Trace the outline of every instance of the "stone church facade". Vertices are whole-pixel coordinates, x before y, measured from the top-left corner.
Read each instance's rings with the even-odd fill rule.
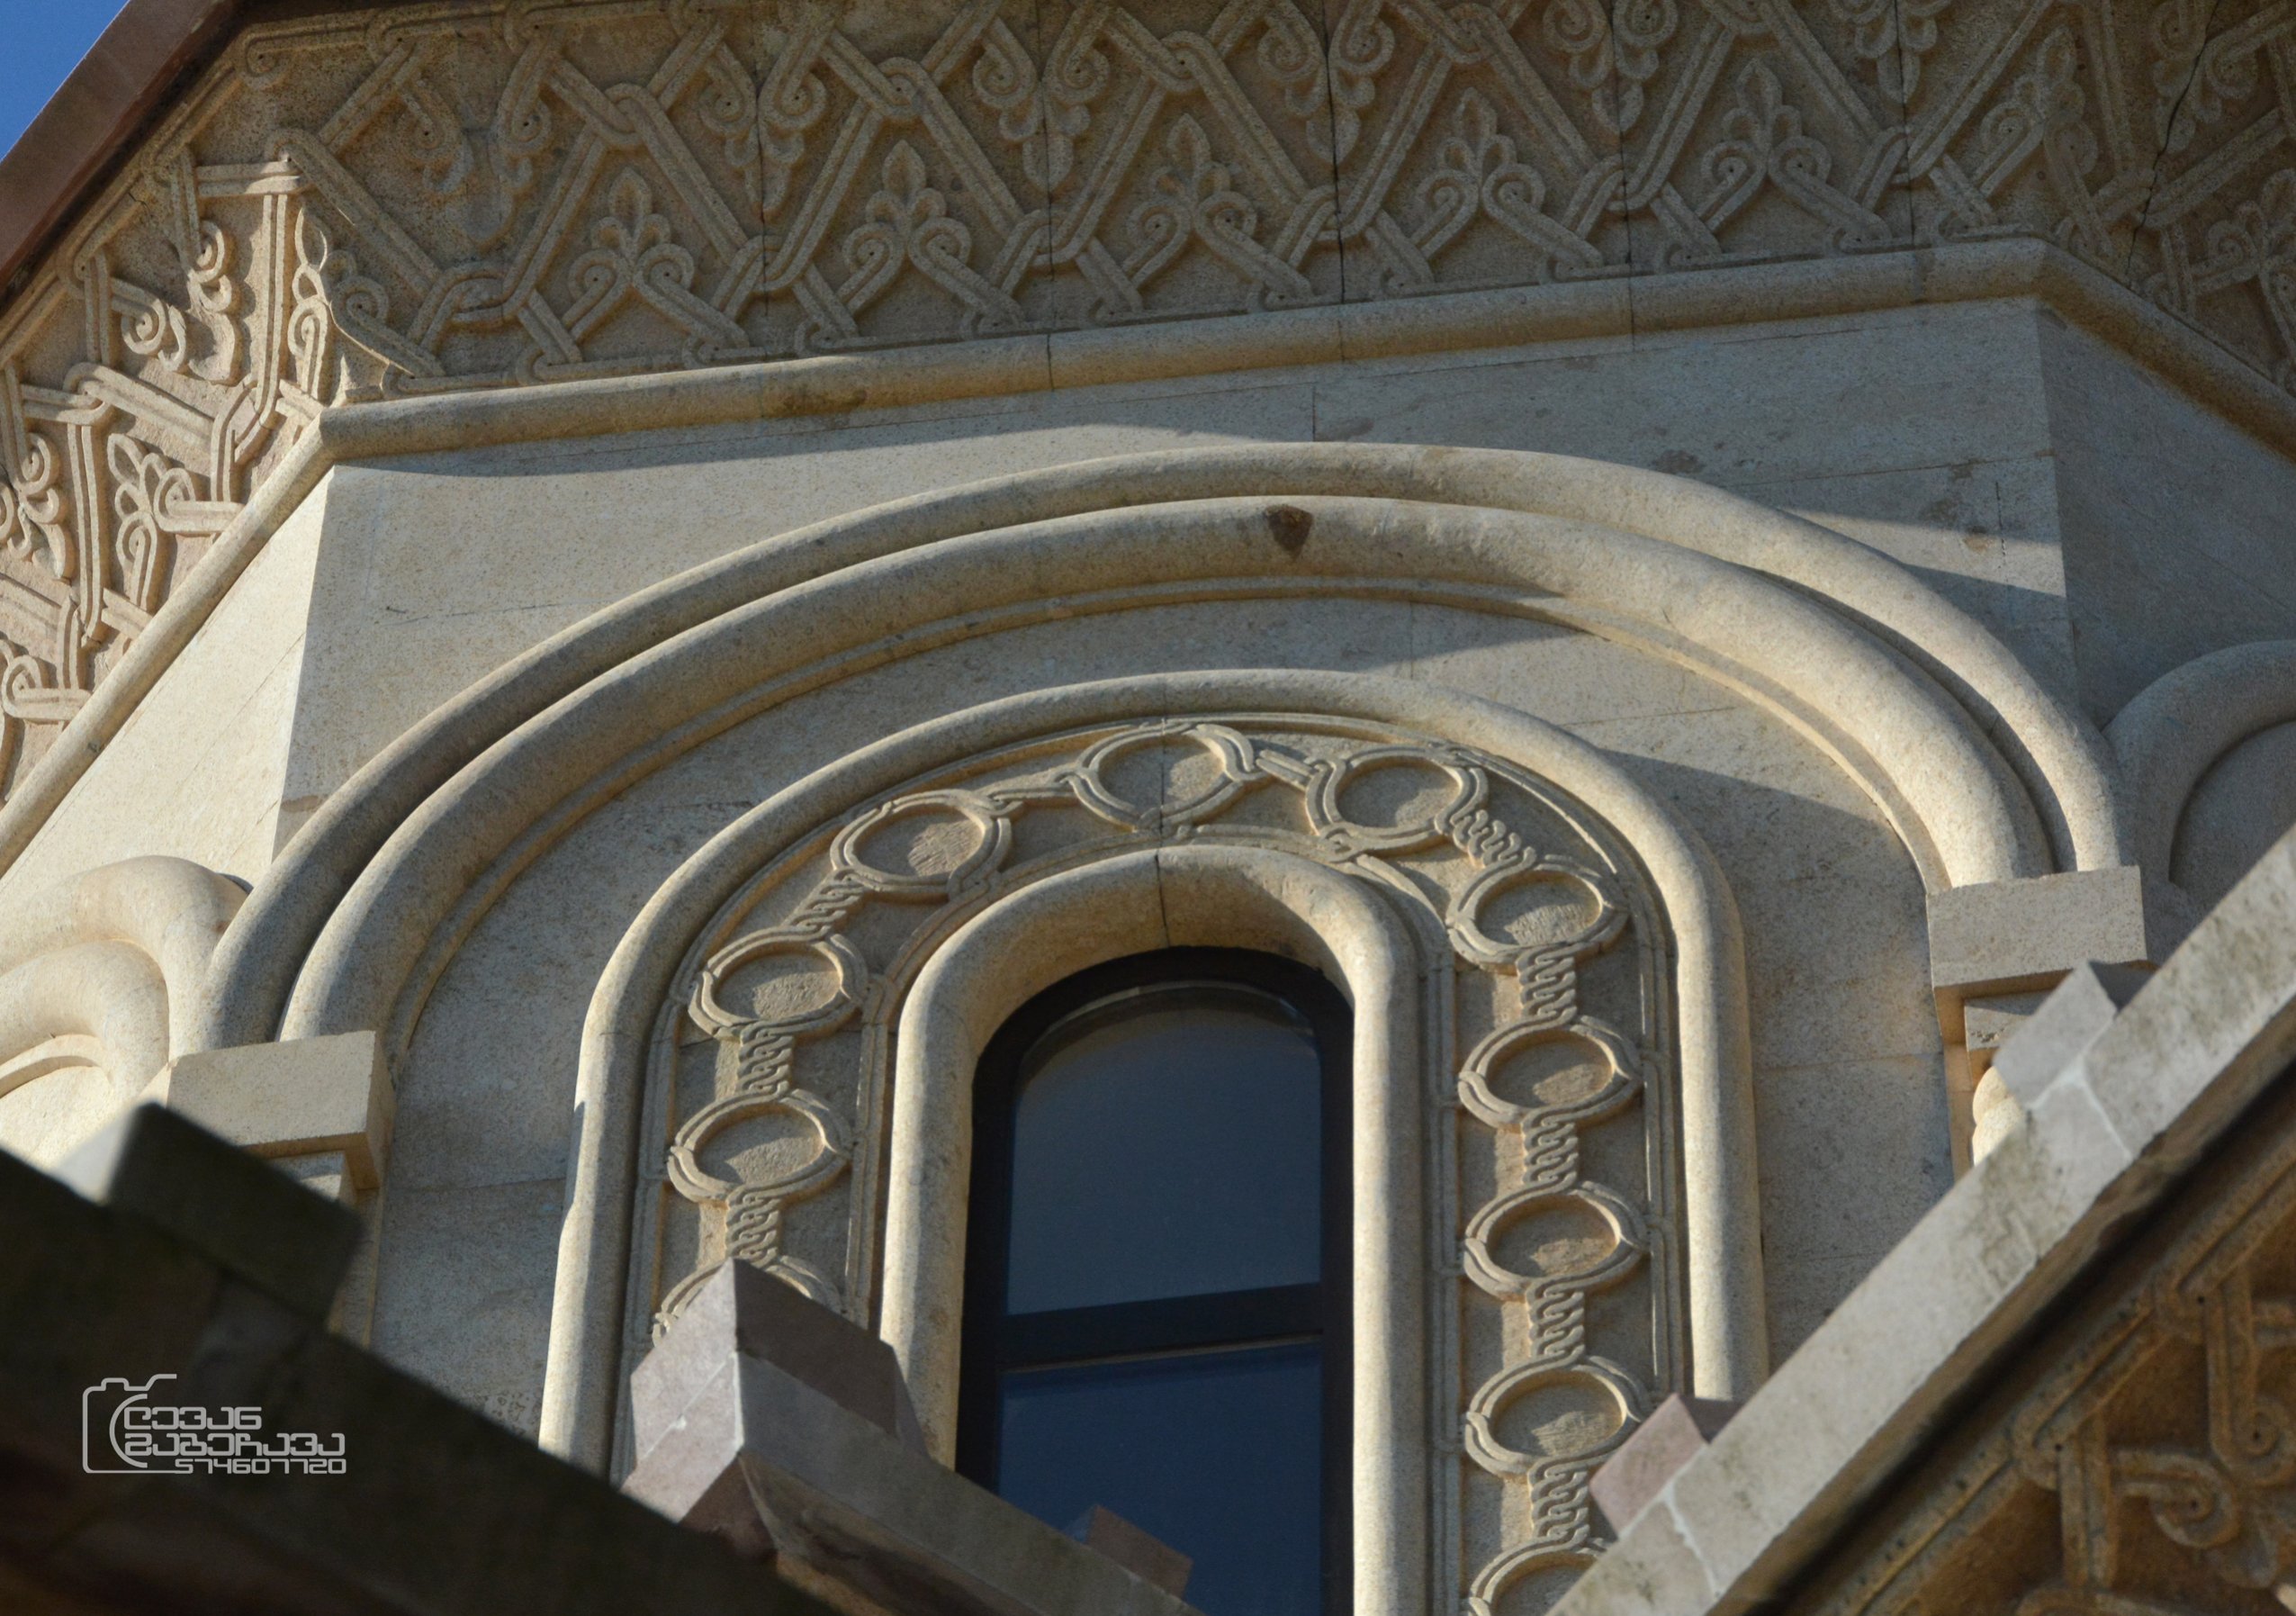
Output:
[[[610,1480],[639,1460],[629,1375],[725,1264],[757,1266],[890,1344],[931,1455],[958,1460],[977,1069],[1007,1020],[1083,971],[1166,949],[1249,950],[1312,968],[1347,1004],[1346,1605],[1371,1612],[1715,1610],[2266,1611],[2296,1580],[2285,1188],[2296,1126],[2280,1119],[2296,885],[2268,852],[2296,820],[2296,28],[2271,4],[1787,0],[590,0],[192,7],[139,0],[0,173],[14,231],[0,333],[0,1146],[53,1167],[140,1098],[170,1103],[357,1210],[365,1235],[334,1328],[456,1400]],[[1750,1400],[1773,1386],[1614,1548],[1589,1479],[1667,1396]],[[2087,964],[2163,971],[2102,1033],[2057,1049],[2038,1007]],[[1893,1380],[1889,1323],[1935,1304],[1935,1353]],[[1850,1378],[1870,1430],[1805,1387]]]

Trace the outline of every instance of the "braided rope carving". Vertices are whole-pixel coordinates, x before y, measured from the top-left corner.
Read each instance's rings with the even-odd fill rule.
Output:
[[[790,1209],[844,1180],[852,1166],[851,1126],[797,1079],[803,1046],[850,1026],[872,992],[872,970],[849,939],[873,905],[966,911],[1024,879],[1032,863],[1014,861],[1015,822],[1034,812],[1082,810],[1085,847],[1127,848],[1201,835],[1251,836],[1419,892],[1461,962],[1494,984],[1499,1024],[1469,1052],[1455,1077],[1457,1103],[1499,1152],[1499,1190],[1463,1216],[1459,1272],[1511,1318],[1506,1364],[1454,1402],[1458,1450],[1502,1493],[1519,1488],[1503,1541],[1485,1545],[1460,1592],[1468,1616],[1488,1616],[1508,1590],[1535,1574],[1581,1567],[1598,1546],[1586,1478],[1665,1389],[1589,1344],[1588,1299],[1651,1272],[1643,1199],[1589,1178],[1581,1133],[1634,1107],[1645,1084],[1636,1043],[1580,1005],[1581,969],[1627,933],[1631,907],[1614,874],[1573,850],[1543,851],[1490,802],[1501,765],[1451,746],[1291,738],[1311,720],[1175,720],[1106,732],[1073,758],[1005,783],[910,790],[860,811],[830,837],[823,869],[778,924],[733,937],[704,962],[688,999],[691,1019],[728,1048],[719,1097],[683,1118],[670,1142],[667,1182],[687,1202],[720,1219],[722,1255],[758,1263],[832,1305],[854,1306],[855,1274],[843,1288],[786,1249]],[[702,1166],[726,1131],[771,1112],[811,1125],[813,1149],[769,1177],[727,1176]],[[1544,1217],[1607,1232],[1601,1241],[1566,1242],[1583,1260],[1518,1272],[1501,1256],[1509,1232]],[[760,970],[797,966],[820,986],[798,1003],[739,990]],[[1562,1426],[1509,1438],[1508,1412],[1531,1395],[1574,1410]],[[1240,803],[1272,790],[1295,803],[1288,815],[1256,808],[1248,825],[1230,823]],[[716,1266],[707,1262],[660,1298],[665,1322]],[[1149,800],[1124,787],[1159,751],[1161,790]],[[1391,772],[1387,810],[1354,810],[1372,777]],[[1510,1067],[1553,1068],[1517,1096]],[[1652,1309],[1672,1305],[1652,1278]]]

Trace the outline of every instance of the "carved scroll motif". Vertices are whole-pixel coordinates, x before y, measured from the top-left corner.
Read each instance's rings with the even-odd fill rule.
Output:
[[[762,1265],[815,1297],[866,1320],[872,1306],[891,1023],[925,955],[988,899],[1049,872],[1134,848],[1201,837],[1280,848],[1350,873],[1410,907],[1431,944],[1453,959],[1445,1043],[1463,1051],[1441,1106],[1437,1161],[1457,1256],[1434,1309],[1439,1450],[1460,1454],[1448,1491],[1454,1593],[1471,1612],[1544,1608],[1597,1550],[1586,1477],[1662,1395],[1684,1382],[1670,1097],[1648,1075],[1664,1068],[1659,929],[1627,864],[1565,799],[1500,763],[1453,747],[1293,719],[1148,723],[1078,737],[1065,763],[1034,751],[881,800],[778,862],[716,934],[692,982],[685,1014],[700,1034],[657,1079],[661,1191],[645,1200],[639,1248],[662,1254],[631,1328],[664,1321],[730,1255]]]
[[[478,0],[251,26],[159,126],[0,319],[0,626],[46,687],[86,695],[173,582],[149,545],[115,541],[113,438],[124,434],[194,481],[194,501],[227,519],[322,407],[370,395],[479,388],[1316,302],[1699,267],[2015,234],[2051,240],[2285,384],[2296,357],[2295,135],[2282,101],[2296,75],[2296,35],[2265,12],[2244,22],[2192,0],[2024,7],[1963,0],[1474,1],[1433,7],[1409,0],[1213,0],[1145,15],[1124,3],[1043,11],[1027,0],[932,0],[892,8],[790,7],[761,0],[574,0],[545,7]],[[0,716],[0,745],[45,745],[52,719]]]

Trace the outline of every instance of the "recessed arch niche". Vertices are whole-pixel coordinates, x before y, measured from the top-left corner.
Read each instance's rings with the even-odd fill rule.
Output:
[[[1474,700],[1374,676],[1249,671],[1156,677],[1032,693],[927,725],[804,781],[729,827],[662,889],[618,950],[594,1001],[581,1088],[584,1133],[560,1266],[544,1440],[597,1463],[612,1450],[621,1374],[697,1282],[730,1256],[755,1262],[882,1332],[901,1355],[930,1437],[946,1452],[954,1396],[972,1070],[995,1027],[1031,993],[1090,963],[1175,943],[1265,948],[1324,971],[1356,1007],[1355,1494],[1358,1610],[1541,1608],[1549,1584],[1582,1569],[1594,1539],[1589,1473],[1668,1391],[1743,1396],[1764,1371],[1743,997],[1734,912],[1705,851],[1598,753],[1541,723]]]

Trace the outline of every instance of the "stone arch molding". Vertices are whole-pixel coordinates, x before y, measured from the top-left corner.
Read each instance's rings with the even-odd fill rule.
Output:
[[[581,1133],[554,1316],[543,1440],[592,1464],[608,1459],[621,1370],[699,1277],[734,1255],[878,1325],[902,1355],[932,1439],[950,1448],[972,1067],[995,1026],[1031,992],[1096,961],[1177,942],[1271,948],[1325,970],[1357,1007],[1356,1515],[1359,1611],[1537,1609],[1595,1548],[1586,1476],[1660,1395],[1675,1389],[1744,1396],[1764,1372],[1743,987],[1733,905],[1705,850],[1597,751],[1508,709],[1387,678],[1250,670],[1130,680],[1017,697],[922,727],[806,779],[730,826],[659,890],[616,953],[592,1002],[579,1085]]]
[[[1323,445],[1156,453],[1052,468],[901,501],[773,538],[642,591],[519,656],[408,731],[331,798],[269,871],[217,951],[189,1042],[198,1049],[378,1028],[403,1052],[431,987],[495,901],[545,850],[637,781],[782,702],[930,648],[1043,621],[1173,602],[1318,596],[1422,601],[1559,625],[1680,664],[1796,726],[1872,796],[1931,889],[2125,862],[2103,739],[1984,630],[1895,563],[1829,530],[1686,480],[1589,461],[1523,453]],[[1671,889],[1654,850],[1683,842],[1624,780],[1582,788],[1600,761],[1514,728],[1514,750],[1475,738],[1514,719],[1427,687],[1355,678],[1251,674],[1249,693],[1144,679],[1069,723],[1256,711],[1355,719],[1511,760],[1596,808],[1649,871],[1677,950],[1672,1011],[1679,1078],[1688,1368],[1695,1387],[1727,1395],[1759,1379],[1760,1335],[1731,1322],[1754,1308],[1749,1207],[1743,1014],[1726,904],[1699,858],[1680,851]],[[765,856],[729,831],[655,901],[602,979],[585,1034],[580,1174],[562,1271],[545,1419],[553,1443],[599,1464],[608,1454],[634,1187],[607,1142],[637,1140],[653,1027],[682,952]],[[795,838],[993,742],[985,731],[962,748],[889,744],[855,755],[840,790],[775,833]],[[1013,745],[1044,733],[1049,709],[983,721]]]
[[[312,817],[269,872],[221,950],[196,1034],[203,1047],[379,1027],[401,1049],[432,981],[519,869],[629,783],[773,705],[882,662],[1036,621],[1179,600],[1328,595],[1430,601],[1560,624],[1682,664],[1787,719],[1834,758],[1889,817],[1931,889],[2126,861],[2103,738],[1978,625],[1886,557],[1817,526],[1679,477],[1531,453],[1322,445],[1165,452],[1077,464],[894,502],[771,539],[665,582],[553,637],[445,705],[372,760]]]
[[[2134,858],[2158,889],[2165,884],[2185,910],[2184,925],[2198,920],[2296,817],[2296,790],[2291,790],[2291,764],[2296,762],[2296,640],[2246,642],[2201,655],[2168,672],[2132,699],[2111,723],[2107,733],[2119,757],[2129,801]]]

